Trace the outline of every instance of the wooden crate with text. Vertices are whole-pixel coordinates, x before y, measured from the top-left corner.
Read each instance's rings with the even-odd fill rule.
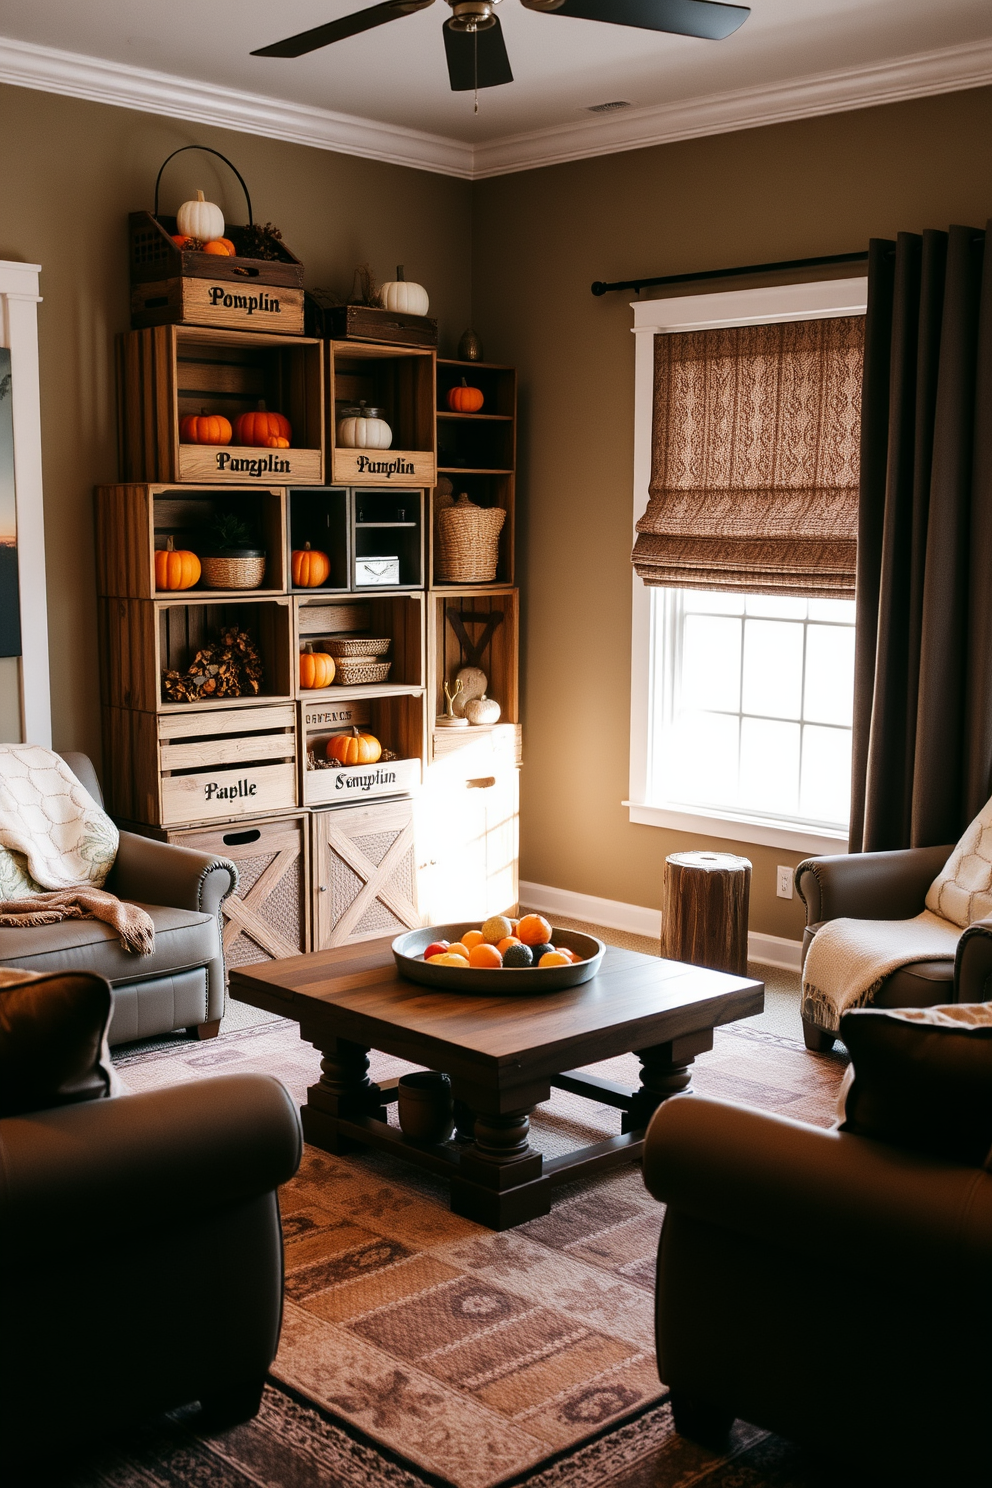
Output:
[[[437,476],[435,399],[435,353],[433,349],[329,341],[327,432],[328,477],[332,483],[353,486],[383,486],[434,487]],[[393,434],[389,449],[351,448],[337,443],[337,426],[342,409],[362,404],[380,409]]]
[[[418,908],[413,804],[410,800],[402,799],[312,812],[313,942],[316,950],[399,933],[422,923]]]

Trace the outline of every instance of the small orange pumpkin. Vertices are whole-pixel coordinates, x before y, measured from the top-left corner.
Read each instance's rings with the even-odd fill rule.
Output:
[[[302,689],[312,689],[328,687],[332,684],[335,674],[335,662],[329,654],[314,651],[312,645],[308,643],[300,656],[300,685]]]
[[[191,245],[196,241],[187,234],[178,233],[171,236],[172,240],[177,247],[181,250]]]
[[[232,427],[228,419],[222,415],[208,414],[203,409],[200,415],[186,415],[180,421],[180,442],[187,443],[209,445],[229,445],[232,439]]]
[[[277,436],[268,436],[262,443],[264,447],[280,449],[290,448],[290,442],[288,438]]]
[[[308,541],[302,549],[292,551],[291,566],[293,585],[300,588],[317,587],[325,582],[331,572],[331,564],[329,556],[320,550],[314,550]]]
[[[156,550],[154,563],[156,588],[160,590],[184,590],[194,585],[201,577],[201,564],[197,555],[189,550],[175,549],[173,537],[169,536],[165,550]]]
[[[232,241],[223,237],[209,240],[203,244],[203,252],[219,256],[236,256],[236,250]]]
[[[289,442],[292,436],[291,422],[280,413],[261,410],[240,414],[236,420],[234,428],[235,443],[244,446],[264,446],[268,439],[274,437],[282,438]]]
[[[448,408],[452,411],[463,413],[476,413],[484,406],[484,395],[480,389],[469,386],[463,376],[460,386],[450,389],[447,395]]]
[[[334,735],[328,741],[326,749],[327,758],[346,766],[373,764],[381,758],[382,746],[375,736],[362,732],[354,725],[351,732]]]

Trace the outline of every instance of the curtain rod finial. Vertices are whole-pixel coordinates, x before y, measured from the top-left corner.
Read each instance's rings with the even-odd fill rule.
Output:
[[[601,281],[596,281],[591,286],[591,291],[594,296],[603,296],[607,291],[607,284]]]

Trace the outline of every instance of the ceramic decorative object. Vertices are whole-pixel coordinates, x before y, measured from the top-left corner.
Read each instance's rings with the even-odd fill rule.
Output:
[[[392,430],[383,417],[383,409],[367,406],[364,400],[359,405],[342,407],[339,411],[336,426],[337,443],[344,448],[389,449],[392,442]]]
[[[449,687],[448,683],[444,681],[443,688],[447,704],[445,714],[440,716],[436,720],[436,727],[450,727],[455,728],[468,726],[468,720],[456,712],[462,689],[460,677],[456,682],[453,692]]]
[[[464,707],[464,715],[472,726],[492,725],[498,722],[501,714],[501,708],[499,703],[483,695],[482,697],[468,701]]]
[[[467,329],[463,334],[458,345],[458,359],[465,361],[483,361],[483,346],[477,333],[472,329]]]
[[[466,705],[473,700],[481,698],[485,695],[488,683],[487,675],[478,666],[465,666],[456,674],[456,700],[453,706],[454,714],[459,717],[466,717]]]
[[[410,1140],[433,1145],[446,1141],[454,1130],[454,1106],[449,1075],[436,1071],[419,1071],[402,1076],[398,1084],[398,1116],[401,1129]]]

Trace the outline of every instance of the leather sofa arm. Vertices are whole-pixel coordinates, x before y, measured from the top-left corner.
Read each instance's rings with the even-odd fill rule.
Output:
[[[850,1134],[813,1127],[779,1116],[700,1096],[676,1096],[663,1103],[650,1124],[644,1152],[644,1176],[651,1193],[674,1209],[726,1231],[742,1233],[808,1255],[811,1277],[836,1266],[837,1258],[884,1257],[886,1265],[925,1262],[928,1275],[941,1261],[958,1267],[986,1265],[992,1244],[992,1173],[951,1164]]]
[[[121,831],[117,857],[106,887],[123,899],[218,915],[223,902],[236,887],[238,880],[237,868],[230,860],[192,849]]]
[[[823,856],[804,860],[795,870],[795,885],[806,907],[807,926],[843,917],[869,919],[906,919],[923,912],[928,888],[946,862],[953,849],[953,845],[869,853]]]
[[[992,978],[992,915],[973,924],[964,931],[959,941],[955,958],[954,1001],[961,1003],[977,1003],[992,1000],[992,988],[989,983]]]
[[[281,1082],[264,1074],[225,1075],[166,1089],[83,1103],[0,1120],[0,1227],[5,1255],[59,1251],[67,1245],[92,1249],[98,1241],[114,1247],[131,1234],[182,1227],[192,1217],[270,1192],[295,1174],[302,1152],[302,1134],[297,1106]]]

